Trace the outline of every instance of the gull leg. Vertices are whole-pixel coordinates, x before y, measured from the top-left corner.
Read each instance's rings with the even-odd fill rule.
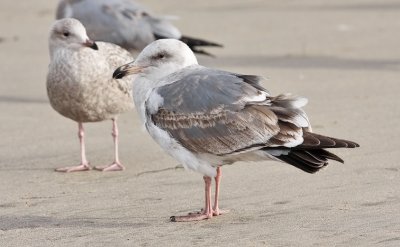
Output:
[[[215,196],[213,210],[213,216],[217,216],[223,214],[225,214],[229,212],[229,210],[221,210],[219,207],[219,195],[220,181],[222,176],[222,172],[220,167],[218,167],[217,170],[217,174],[215,178]],[[192,215],[200,214],[205,211],[202,208],[201,211],[193,212],[188,214],[194,214]],[[204,208],[208,207],[207,206],[207,203],[206,205]]]
[[[86,158],[85,150],[84,133],[83,123],[78,123],[78,128],[79,128],[78,132],[78,136],[80,141],[81,161],[81,164],[77,166],[66,167],[60,168],[55,169],[55,171],[60,172],[67,172],[86,171],[91,169],[91,168]]]
[[[125,168],[119,160],[118,141],[119,132],[118,130],[117,121],[116,119],[112,119],[113,126],[112,130],[112,134],[114,145],[114,161],[112,164],[105,166],[96,166],[95,168],[96,170],[105,171],[121,171],[125,169]]]
[[[230,210],[223,210],[219,209],[219,202],[218,204],[219,198],[219,194],[220,182],[222,175],[221,169],[219,166],[217,169],[217,174],[215,178],[215,196],[213,210],[213,215],[216,216],[230,212],[228,211]]]
[[[205,183],[205,207],[200,213],[196,214],[189,214],[185,216],[172,216],[170,217],[171,221],[176,222],[181,222],[198,221],[212,218],[213,214],[211,206],[211,177],[204,176],[203,178]]]

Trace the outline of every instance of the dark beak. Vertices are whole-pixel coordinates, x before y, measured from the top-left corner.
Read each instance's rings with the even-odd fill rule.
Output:
[[[113,76],[114,79],[119,79],[123,78],[127,74],[126,70],[121,69],[125,66],[122,66],[118,68],[114,71]]]
[[[121,66],[114,71],[113,76],[114,79],[120,79],[128,75],[137,74],[141,72],[146,67],[134,66],[133,63],[135,62],[132,62],[125,65]]]
[[[91,48],[95,50],[98,50],[98,48],[97,44],[93,41],[89,39],[87,39],[85,43],[82,44],[85,46]]]

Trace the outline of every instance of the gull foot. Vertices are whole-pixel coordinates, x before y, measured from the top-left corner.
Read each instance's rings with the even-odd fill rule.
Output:
[[[226,214],[230,212],[230,210],[226,209],[222,210],[218,208],[217,209],[213,209],[213,216],[217,216]]]
[[[91,168],[89,164],[88,163],[84,163],[77,166],[66,167],[58,168],[55,169],[56,172],[63,172],[67,173],[71,172],[86,171],[91,170]]]
[[[229,210],[225,210],[227,209],[222,210],[218,208],[217,209],[213,209],[212,212],[213,216],[217,216],[229,213],[231,211]],[[197,211],[188,213],[188,215],[196,215],[205,214],[204,209],[199,210],[201,211]]]
[[[125,170],[125,168],[122,164],[118,162],[115,162],[111,164],[106,166],[98,166],[94,167],[95,170],[102,171],[121,171]]]
[[[170,219],[173,222],[187,222],[205,220],[210,219],[213,217],[213,213],[199,212],[197,213],[189,213],[188,215],[184,216],[171,216]]]

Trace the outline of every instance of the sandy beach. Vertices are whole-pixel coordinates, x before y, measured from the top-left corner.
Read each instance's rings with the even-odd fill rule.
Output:
[[[400,246],[400,96],[400,2],[389,0],[319,1],[315,0],[293,1],[229,0],[211,1],[157,0],[141,1],[156,13],[180,16],[175,23],[185,34],[225,44],[224,49],[209,49],[217,58],[199,57],[199,62],[206,66],[247,74],[261,75],[269,79],[263,84],[273,95],[288,92],[307,97],[310,101],[305,108],[313,125],[314,132],[355,141],[362,146],[357,149],[333,151],[345,160],[345,164],[333,162],[319,173],[311,175],[280,162],[240,163],[223,168],[220,205],[231,213],[205,221],[190,223],[174,223],[169,221],[170,215],[180,215],[202,208],[204,195],[202,175],[176,168],[179,164],[165,153],[143,129],[135,111],[120,116],[120,157],[127,171],[105,173],[94,171],[67,174],[54,172],[55,168],[79,163],[79,147],[76,123],[63,117],[53,110],[48,102],[45,85],[48,62],[48,30],[54,19],[57,1],[21,1],[1,0],[0,6],[0,246],[324,246]],[[111,120],[100,123],[86,124],[87,155],[92,165],[104,165],[112,162]]]

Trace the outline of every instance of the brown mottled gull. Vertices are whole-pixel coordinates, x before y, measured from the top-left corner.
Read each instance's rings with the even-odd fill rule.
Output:
[[[136,107],[149,133],[158,144],[185,167],[203,174],[205,183],[205,207],[200,213],[185,216],[171,217],[171,221],[187,221],[207,219],[221,214],[218,204],[219,187],[221,174],[221,166],[239,161],[258,161],[270,159],[285,162],[308,173],[314,173],[328,165],[328,159],[344,162],[341,158],[325,150],[325,148],[352,148],[360,146],[351,141],[328,137],[312,133],[309,120],[302,108],[307,102],[306,98],[296,97],[286,94],[272,96],[259,83],[261,78],[257,76],[237,74],[208,68],[199,65],[192,51],[182,42],[170,39],[156,41],[145,48],[134,62],[118,68],[114,73],[114,78],[122,78],[130,74],[137,74],[133,87],[133,91]],[[211,177],[215,177],[216,184],[214,206],[211,205]]]
[[[147,45],[156,39],[169,38],[179,39],[187,43],[194,52],[207,55],[211,54],[199,48],[209,46],[220,47],[222,45],[212,42],[182,35],[180,31],[170,22],[168,17],[158,17],[151,14],[145,7],[133,0],[60,0],[57,9],[56,18],[58,19],[70,17],[78,19],[85,26],[90,37],[96,40],[114,43],[123,47],[129,50],[141,50]]]
[[[112,133],[115,149],[115,160],[111,165],[95,168],[99,170],[108,171],[123,170],[124,166],[120,163],[118,153],[118,140],[117,115],[133,108],[133,102],[131,90],[132,78],[127,78],[123,80],[116,80],[112,78],[112,74],[115,69],[133,59],[129,52],[114,44],[93,41],[88,38],[84,26],[76,19],[67,18],[55,22],[51,29],[49,39],[50,63],[47,78],[47,92],[52,107],[60,114],[77,122],[79,126],[79,136],[81,148],[81,164],[77,166],[60,168],[55,171],[66,172],[91,170],[85,154],[84,132],[83,123],[90,122],[96,122],[111,119],[113,123]]]

